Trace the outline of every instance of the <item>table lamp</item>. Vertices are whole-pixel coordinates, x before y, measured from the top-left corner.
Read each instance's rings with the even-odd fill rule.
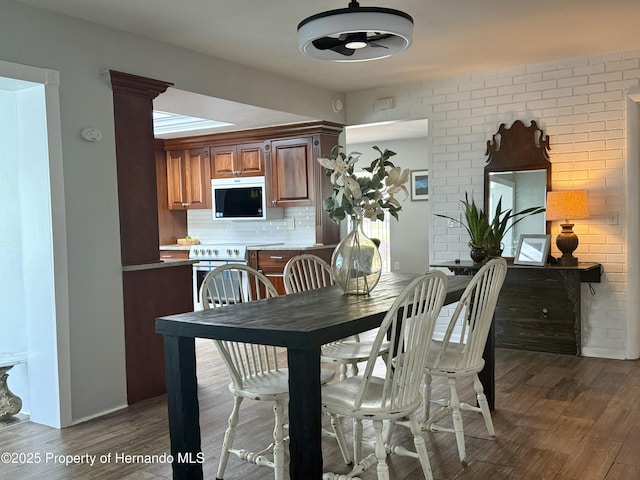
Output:
[[[578,259],[572,255],[573,251],[577,248],[579,242],[577,236],[572,229],[574,224],[569,222],[569,220],[583,219],[589,217],[589,211],[587,197],[587,192],[584,190],[576,190],[574,191],[551,191],[547,193],[546,216],[546,221],[559,220],[565,221],[561,224],[562,230],[556,238],[556,244],[558,248],[562,253],[562,257],[558,260],[558,264],[564,266],[573,266],[578,264]]]

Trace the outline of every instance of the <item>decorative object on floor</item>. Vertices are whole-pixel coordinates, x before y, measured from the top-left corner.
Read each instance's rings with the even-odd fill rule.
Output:
[[[526,235],[522,234],[520,238],[514,260],[514,264],[540,266],[544,266],[549,255],[550,235],[544,234],[536,234]]]
[[[26,353],[7,353],[5,354],[0,354],[0,422],[8,422],[12,420],[15,415],[19,413],[22,408],[22,400],[10,390],[7,384],[8,372],[16,365],[26,362]]]
[[[380,156],[371,162],[370,166],[363,169],[367,174],[354,175],[354,167],[361,154],[357,152],[345,154],[342,147],[338,145],[332,149],[332,158],[318,158],[319,163],[326,169],[325,174],[329,177],[333,187],[332,196],[323,200],[323,208],[334,222],[339,222],[350,216],[352,230],[337,246],[332,257],[332,270],[335,283],[347,294],[369,294],[378,282],[382,271],[380,252],[374,242],[366,236],[362,230],[362,222],[364,218],[383,221],[387,212],[397,219],[402,206],[394,196],[402,190],[408,196],[406,185],[409,177],[409,170],[397,167],[388,159],[396,153],[373,146]]]
[[[469,235],[470,239],[467,245],[471,248],[470,256],[475,263],[482,263],[487,257],[487,249],[486,244],[490,229],[490,226],[486,215],[482,209],[477,207],[473,198],[469,199],[467,192],[465,192],[465,199],[460,201],[464,206],[464,214],[466,223],[452,217],[440,214],[435,214],[436,216],[447,219],[450,221],[463,226]]]
[[[411,188],[411,201],[429,200],[429,172],[427,168],[423,170],[411,170],[411,180],[410,184]]]
[[[506,234],[517,224],[529,216],[545,212],[545,207],[531,207],[514,213],[512,209],[502,210],[502,197],[500,197],[490,223],[489,233],[487,237],[487,253],[489,257],[501,257],[504,246],[502,242]]]
[[[578,259],[572,255],[579,243],[578,237],[572,230],[574,224],[569,222],[569,219],[573,220],[589,218],[590,217],[586,190],[575,190],[573,191],[552,191],[547,193],[547,214],[546,218],[548,221],[559,220],[565,221],[561,224],[562,230],[556,238],[556,244],[562,255],[558,260],[558,264],[564,266],[578,265]]]
[[[394,9],[378,7],[361,7],[357,1],[351,0],[346,8],[332,10],[316,14],[301,21],[297,27],[299,48],[302,53],[315,59],[343,62],[352,62],[378,59],[388,57],[401,52],[410,46],[412,42],[413,20],[410,15]]]

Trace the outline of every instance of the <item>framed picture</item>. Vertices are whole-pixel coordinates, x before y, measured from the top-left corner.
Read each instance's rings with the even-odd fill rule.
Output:
[[[424,170],[412,170],[410,173],[410,177],[411,201],[429,200],[429,173],[428,168]]]
[[[520,237],[516,253],[514,260],[514,264],[527,265],[544,266],[548,257],[550,245],[550,234],[522,234]]]

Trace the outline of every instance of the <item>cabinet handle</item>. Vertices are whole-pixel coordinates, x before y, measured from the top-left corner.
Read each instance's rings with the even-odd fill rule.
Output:
[[[270,256],[270,259],[279,260],[281,260],[285,257],[279,256]]]

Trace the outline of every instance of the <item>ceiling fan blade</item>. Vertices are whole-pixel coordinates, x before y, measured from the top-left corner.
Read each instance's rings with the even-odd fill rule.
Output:
[[[331,49],[331,50],[342,55],[347,56],[352,56],[355,52],[356,50],[345,47],[347,46],[342,45],[338,45],[332,48]]]
[[[368,46],[373,47],[384,48],[388,49],[390,47],[380,44],[376,43],[372,41],[368,41],[367,44]]]
[[[312,41],[315,48],[319,50],[333,49],[334,48],[341,45],[344,45],[344,41],[338,38],[328,37],[322,37],[318,39]]]

